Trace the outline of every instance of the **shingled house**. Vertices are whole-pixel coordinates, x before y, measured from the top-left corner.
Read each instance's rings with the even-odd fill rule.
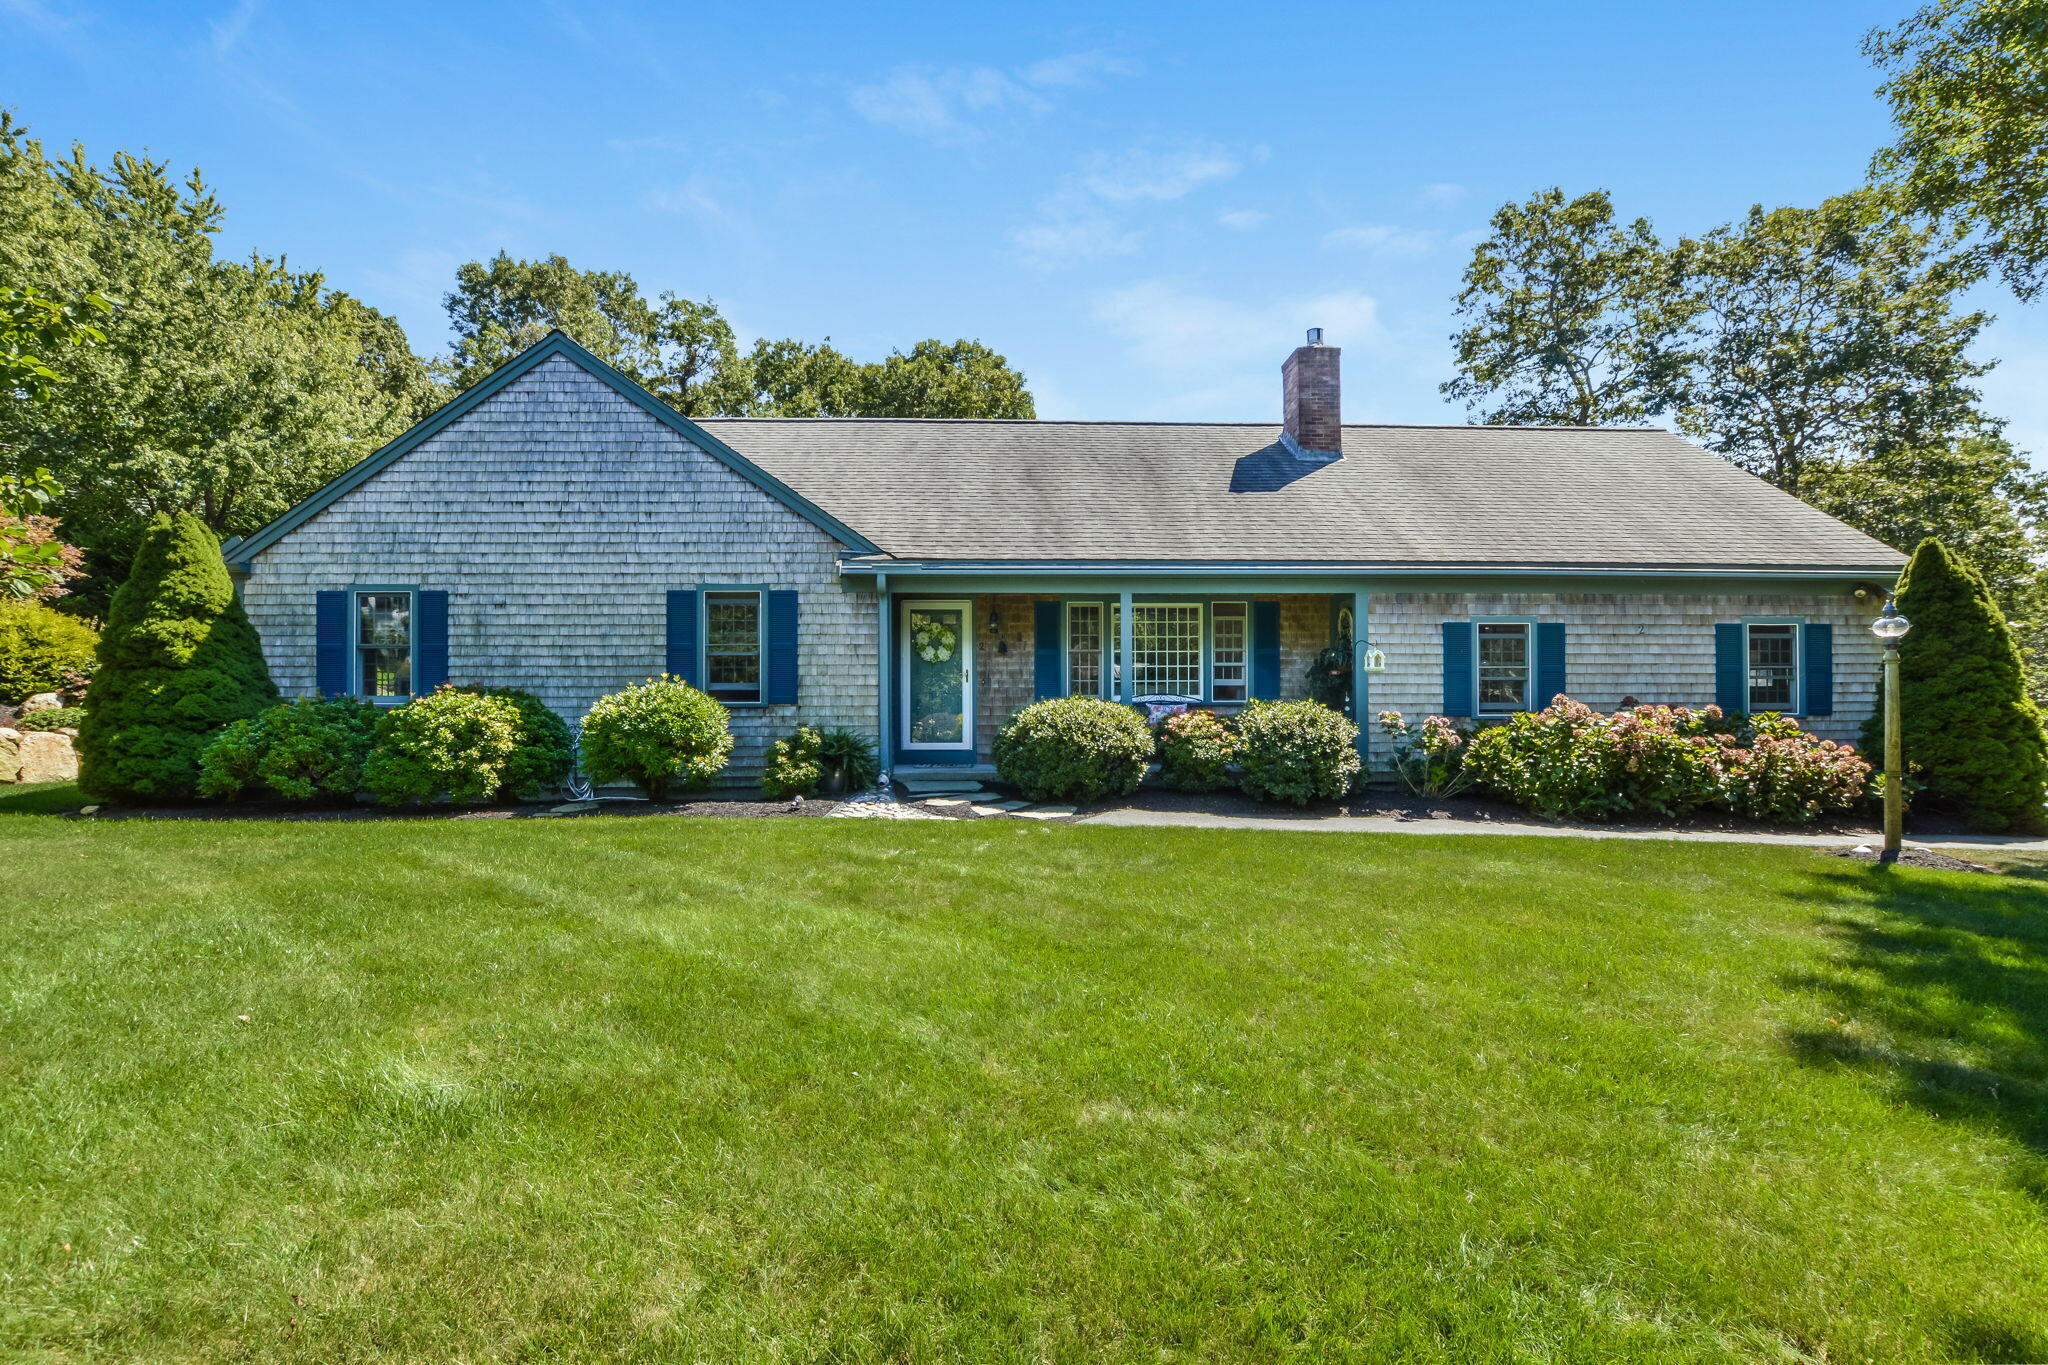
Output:
[[[1499,718],[1564,693],[1607,709],[1631,699],[1790,712],[1821,735],[1850,740],[1873,705],[1878,651],[1864,628],[1904,561],[1895,552],[1662,429],[1342,424],[1338,351],[1314,334],[1284,362],[1280,423],[685,418],[557,332],[262,530],[223,547],[286,695],[348,693],[394,703],[448,681],[529,687],[573,723],[596,697],[665,670],[725,701],[738,739],[731,774],[749,777],[767,744],[802,721],[876,736],[896,773],[982,768],[1003,718],[1034,698],[1068,694],[1197,697],[1219,709],[1306,694],[1310,663],[1334,642],[1349,641],[1356,710]]]

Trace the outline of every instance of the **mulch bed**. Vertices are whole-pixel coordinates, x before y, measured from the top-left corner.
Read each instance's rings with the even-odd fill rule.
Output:
[[[1896,861],[1898,865],[1940,870],[1970,872],[1997,875],[2005,875],[2002,869],[1970,861],[1933,849],[1907,847],[1902,849]],[[1881,861],[1878,848],[1860,846],[1830,851],[1832,856],[1873,863]]]

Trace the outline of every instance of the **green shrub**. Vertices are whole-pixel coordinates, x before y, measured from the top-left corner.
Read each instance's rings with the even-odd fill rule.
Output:
[[[1302,700],[1282,702],[1253,701],[1238,718],[1238,735],[1242,745],[1240,786],[1253,798],[1304,805],[1313,800],[1339,800],[1349,792],[1363,764],[1356,747],[1360,730],[1351,720],[1317,701]]]
[[[824,730],[821,737],[820,758],[823,784],[828,791],[847,793],[863,791],[871,787],[879,778],[881,767],[872,742],[860,735],[842,728]]]
[[[78,728],[84,716],[83,708],[76,706],[65,706],[23,713],[11,723],[11,727],[19,731],[47,731]]]
[[[198,793],[214,799],[234,799],[256,786],[289,800],[348,799],[364,787],[363,769],[373,745],[379,714],[372,704],[350,698],[304,699],[283,703],[250,720],[239,721],[214,737],[201,752]]]
[[[385,713],[378,722],[373,747],[363,767],[363,786],[385,804],[425,802],[444,795],[459,803],[490,800],[502,788],[505,769],[518,745],[520,713],[513,701],[445,686]]]
[[[705,786],[723,769],[733,746],[726,710],[717,701],[680,679],[664,675],[599,699],[582,720],[582,750],[585,769],[595,784],[629,780],[651,800],[665,800],[671,789]]]
[[[1926,803],[1955,812],[1975,827],[1988,831],[2037,830],[2043,823],[2044,791],[2048,791],[2048,739],[2044,739],[2042,713],[2027,695],[2020,653],[2012,633],[1979,572],[1931,538],[1917,548],[1899,583],[1894,601],[1913,626],[1899,646],[1902,696],[1901,741],[1909,770],[1923,783]],[[1866,750],[1881,754],[1882,710],[1864,732]]]
[[[532,692],[508,687],[470,689],[481,695],[510,701],[518,711],[518,730],[512,755],[504,765],[498,797],[532,800],[554,792],[566,781],[574,761],[574,739],[566,723]]]
[[[1162,724],[1157,746],[1165,785],[1188,792],[1211,792],[1233,785],[1229,767],[1238,760],[1242,745],[1232,726],[1206,710],[1193,710],[1169,717]]]
[[[98,634],[89,623],[37,602],[0,603],[0,704],[15,705],[36,694],[64,690],[93,669]]]
[[[1730,723],[1717,708],[1643,706],[1609,715],[1562,696],[1542,711],[1518,714],[1505,723],[1481,730],[1469,745],[1464,768],[1491,793],[1553,819],[1610,820],[1631,816],[1672,817],[1717,808],[1766,822],[1803,823],[1852,807],[1863,795],[1871,769],[1853,748],[1815,738],[1788,718],[1769,714]]]
[[[761,784],[764,796],[772,801],[808,795],[815,791],[822,777],[821,757],[823,738],[820,731],[811,726],[800,726],[789,736],[776,742],[770,747],[763,770]]]
[[[256,768],[262,756],[264,729],[260,718],[246,718],[234,722],[214,736],[201,751],[197,790],[200,795],[216,800],[233,800],[257,783]]]
[[[1021,709],[1002,727],[994,743],[994,761],[999,775],[1031,800],[1087,801],[1131,793],[1142,783],[1154,746],[1150,728],[1134,709],[1099,698],[1076,696],[1039,701]]]
[[[80,739],[80,786],[100,798],[161,799],[191,796],[197,789],[200,753],[216,732],[239,720],[253,717],[278,701],[254,631],[229,578],[215,538],[195,515],[173,517],[159,515],[144,535],[130,577],[116,593],[97,649],[98,668],[86,696]]]

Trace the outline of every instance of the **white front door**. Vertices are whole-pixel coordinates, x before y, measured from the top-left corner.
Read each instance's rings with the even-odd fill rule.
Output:
[[[902,699],[900,748],[915,751],[972,751],[974,744],[973,638],[970,601],[904,601],[900,609]]]

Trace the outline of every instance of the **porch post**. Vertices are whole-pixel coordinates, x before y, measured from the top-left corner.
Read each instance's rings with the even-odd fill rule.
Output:
[[[1370,768],[1370,718],[1369,676],[1364,669],[1364,655],[1369,643],[1368,613],[1369,593],[1355,590],[1351,596],[1353,619],[1353,635],[1350,664],[1352,672],[1353,719],[1359,728],[1358,750]]]
[[[885,574],[877,572],[875,579],[878,600],[877,619],[878,629],[876,671],[878,694],[878,755],[880,763],[878,789],[884,792],[891,791],[893,759],[891,728],[892,694],[890,633],[890,600]]]
[[[1128,704],[1134,696],[1133,684],[1134,669],[1133,650],[1134,631],[1133,624],[1132,592],[1127,590],[1120,593],[1120,629],[1121,667],[1118,682],[1119,699]]]

